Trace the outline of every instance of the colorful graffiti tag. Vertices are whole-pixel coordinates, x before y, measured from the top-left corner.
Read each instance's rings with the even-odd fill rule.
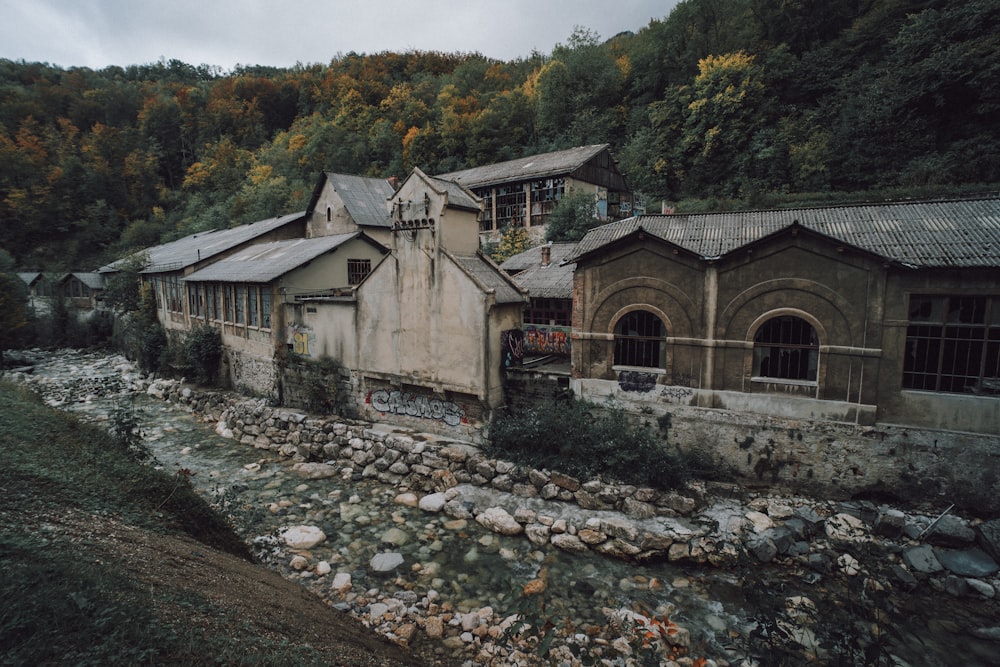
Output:
[[[570,327],[536,326],[527,325],[524,332],[524,352],[529,353],[553,354],[570,355]]]
[[[366,402],[379,412],[384,413],[438,420],[442,421],[451,426],[457,426],[466,422],[466,414],[464,409],[454,402],[438,400],[430,397],[397,390],[387,390],[382,389],[369,392]]]

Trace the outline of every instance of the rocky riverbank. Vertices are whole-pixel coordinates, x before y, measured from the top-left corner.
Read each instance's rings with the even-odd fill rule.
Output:
[[[124,358],[66,352],[25,359],[35,370],[9,373],[9,377],[33,387],[52,405],[65,408],[109,396],[142,393],[192,412],[224,438],[285,461],[306,488],[322,480],[336,481],[341,487],[319,498],[323,511],[301,511],[302,500],[287,497],[263,501],[278,527],[271,536],[259,536],[258,547],[271,564],[403,645],[438,641],[442,655],[476,664],[532,664],[547,616],[531,607],[531,600],[560,594],[547,574],[546,554],[565,552],[624,561],[739,574],[740,587],[759,581],[781,582],[768,601],[713,629],[714,643],[691,640],[706,633],[676,625],[666,609],[640,610],[610,606],[600,612],[604,622],[553,630],[552,655],[570,665],[581,653],[613,660],[642,651],[642,641],[651,639],[663,662],[737,665],[756,658],[769,665],[764,649],[823,660],[833,652],[862,656],[874,647],[900,664],[939,664],[959,644],[971,652],[963,664],[992,664],[985,657],[1000,650],[997,604],[1000,521],[962,518],[939,507],[925,512],[867,502],[742,494],[739,489],[696,483],[673,493],[571,478],[556,471],[534,470],[486,457],[470,444],[381,425],[320,418],[227,393],[197,391],[181,381],[144,377]],[[506,609],[486,605],[475,607],[450,599],[448,588],[462,573],[443,571],[433,555],[444,536],[460,534],[474,524],[525,547],[497,546],[499,558],[535,560],[532,575]],[[322,557],[332,524],[341,532],[372,521],[373,512],[349,491],[351,483],[378,482],[384,506],[413,510],[425,518],[423,526],[400,525],[381,531],[366,568],[386,583],[358,590],[357,570],[340,569],[335,553]],[[887,631],[911,600],[936,600],[944,610],[954,602],[977,612],[960,618],[935,618]],[[850,647],[830,647],[837,631],[822,614],[826,596],[858,594],[850,606]],[[636,587],[683,587],[692,577],[641,577],[627,584]],[[427,547],[424,559],[403,556],[401,543],[414,538]],[[932,635],[944,639],[920,653],[919,640]],[[516,640],[514,631],[525,620],[535,626]],[[495,543],[483,537],[483,551]]]

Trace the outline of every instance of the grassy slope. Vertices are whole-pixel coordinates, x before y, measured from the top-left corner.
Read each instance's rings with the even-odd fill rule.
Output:
[[[106,432],[42,405],[38,397],[0,381],[0,601],[0,664],[134,665],[139,664],[384,665],[417,663],[395,647],[370,636],[291,582],[249,562],[244,543],[179,476],[171,476],[140,465]]]

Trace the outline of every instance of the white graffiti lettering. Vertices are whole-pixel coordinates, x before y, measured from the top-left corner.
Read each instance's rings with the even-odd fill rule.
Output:
[[[412,394],[408,392],[381,390],[375,390],[370,395],[370,402],[374,409],[381,412],[443,421],[450,426],[456,426],[462,423],[465,413],[464,409],[455,403]]]

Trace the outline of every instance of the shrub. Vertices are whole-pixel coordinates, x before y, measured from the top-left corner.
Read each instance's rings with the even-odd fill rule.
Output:
[[[542,467],[581,477],[600,476],[608,481],[649,486],[665,490],[679,486],[686,479],[685,468],[680,458],[666,448],[653,431],[646,426],[633,424],[624,410],[613,405],[599,406],[580,399],[540,402],[525,410],[504,410],[495,415],[491,423],[486,451],[489,455],[504,458],[535,467]]]
[[[193,328],[187,334],[182,345],[183,364],[194,372],[196,381],[202,384],[209,384],[214,383],[222,357],[223,351],[221,335],[217,329],[207,324],[203,324]]]

